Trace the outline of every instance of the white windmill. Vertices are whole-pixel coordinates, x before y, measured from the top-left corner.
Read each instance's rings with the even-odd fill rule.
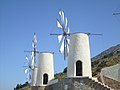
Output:
[[[34,33],[34,37],[32,41],[32,43],[33,51],[24,51],[27,52],[32,52],[31,57],[30,58],[26,57],[27,62],[28,61],[26,66],[27,68],[25,70],[25,74],[27,74],[27,78],[29,74],[29,81],[31,81],[31,86],[35,86],[36,85],[37,71],[36,58],[36,53],[38,53],[38,51],[36,51],[37,40],[36,37],[36,33]]]
[[[58,40],[60,44],[61,42],[60,50],[59,48],[60,53],[64,53],[64,58],[65,60],[68,55],[69,51],[69,40],[68,36],[70,36],[70,30],[68,26],[68,21],[67,16],[66,18],[63,10],[60,10],[59,13],[59,19],[57,19],[57,24],[58,28],[62,30],[63,33],[61,34],[49,34],[52,35],[57,35],[58,36]]]

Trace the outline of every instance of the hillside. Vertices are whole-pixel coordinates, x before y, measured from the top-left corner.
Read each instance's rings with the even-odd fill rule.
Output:
[[[92,58],[92,61],[95,61],[106,58],[107,57],[115,54],[119,52],[120,52],[120,44],[118,44],[118,45],[110,47],[110,48],[102,52],[98,55]]]
[[[102,68],[112,66],[117,64],[120,63],[120,52],[116,52],[118,53],[111,54],[104,56],[104,58],[97,60],[92,61],[92,72],[93,76],[95,76],[100,72]]]
[[[100,72],[102,68],[112,66],[117,64],[120,63],[120,44],[115,46],[114,46],[104,51],[98,55],[92,58],[92,72],[93,76],[95,76]]]

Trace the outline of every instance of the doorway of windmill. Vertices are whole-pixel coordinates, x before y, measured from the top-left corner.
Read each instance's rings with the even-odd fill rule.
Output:
[[[43,84],[47,84],[48,82],[48,74],[45,73],[43,76]]]
[[[77,61],[76,64],[76,76],[82,76],[82,62],[81,61]]]

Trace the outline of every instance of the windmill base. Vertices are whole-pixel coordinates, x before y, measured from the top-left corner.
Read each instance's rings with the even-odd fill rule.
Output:
[[[31,90],[111,90],[111,88],[105,86],[98,82],[93,80],[88,77],[71,77],[69,78],[63,78],[55,80],[53,80],[46,86],[38,86],[40,87],[36,86],[31,87]]]

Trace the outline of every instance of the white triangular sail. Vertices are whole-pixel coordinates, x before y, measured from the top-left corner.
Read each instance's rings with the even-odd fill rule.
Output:
[[[64,13],[65,12],[61,11],[61,20],[64,25]]]
[[[65,28],[67,28],[67,25],[68,21],[66,16],[65,21]]]
[[[67,32],[69,35],[70,31],[70,28],[68,26],[68,30]]]
[[[59,13],[60,17],[62,15],[61,11],[60,9]]]
[[[26,55],[26,59],[28,62],[28,57]]]
[[[59,50],[61,54],[62,53],[64,52],[64,38],[63,40]]]
[[[25,69],[24,73],[25,71],[25,75],[26,73],[27,75],[28,69]]]
[[[57,26],[58,28],[62,28],[62,26],[58,20],[57,21]]]
[[[59,43],[61,42],[62,38],[63,35],[58,35],[58,39]]]

